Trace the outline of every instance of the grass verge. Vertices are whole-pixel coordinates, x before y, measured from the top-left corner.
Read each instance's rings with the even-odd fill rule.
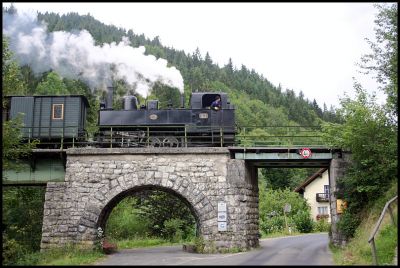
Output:
[[[145,247],[164,246],[182,244],[182,242],[171,242],[168,240],[166,240],[158,238],[147,238],[145,239],[133,239],[117,240],[111,239],[110,242],[116,244],[117,244],[118,249],[143,248]]]
[[[25,255],[23,259],[19,260],[16,265],[24,265],[31,266],[35,265],[39,266],[46,265],[84,265],[91,264],[106,258],[106,255],[101,252],[97,250],[84,250],[76,248],[70,247],[58,249],[53,249],[43,252],[37,252]]]
[[[372,256],[371,246],[368,242],[369,237],[371,234],[386,202],[397,194],[397,182],[386,195],[376,201],[374,206],[369,211],[365,212],[364,220],[357,229],[355,233],[354,238],[350,239],[346,246],[342,247],[337,247],[330,244],[330,248],[333,254],[334,263],[338,265],[372,265],[373,261]],[[396,203],[391,205],[395,220],[395,225],[391,222],[390,216],[386,213],[375,240],[377,253],[378,265],[393,265],[395,250],[398,244],[397,230],[398,218],[398,208]]]

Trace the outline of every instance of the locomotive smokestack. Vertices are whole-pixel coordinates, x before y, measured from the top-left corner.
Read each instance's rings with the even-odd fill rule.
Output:
[[[107,104],[106,108],[110,110],[112,110],[113,102],[113,87],[107,87],[107,97],[106,106]]]
[[[180,97],[181,101],[181,108],[185,108],[185,98],[183,92]]]

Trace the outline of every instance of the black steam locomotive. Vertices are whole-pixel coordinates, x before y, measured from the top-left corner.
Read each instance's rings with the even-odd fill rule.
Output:
[[[181,108],[173,108],[159,109],[159,100],[148,100],[145,105],[139,105],[137,98],[133,96],[124,96],[123,101],[123,110],[114,110],[112,106],[112,98],[110,93],[107,102],[101,102],[98,119],[99,130],[92,141],[88,140],[85,129],[86,121],[86,113],[89,106],[87,99],[81,95],[57,96],[7,96],[8,104],[3,113],[3,120],[14,119],[21,113],[22,121],[24,125],[22,133],[25,139],[39,139],[41,146],[60,144],[64,148],[72,146],[120,147],[186,147],[209,146],[230,146],[234,144],[235,134],[234,106],[229,103],[227,94],[222,92],[198,92],[191,95],[189,108],[185,108],[183,98]],[[218,95],[221,100],[221,108],[217,110],[211,108],[211,104]]]

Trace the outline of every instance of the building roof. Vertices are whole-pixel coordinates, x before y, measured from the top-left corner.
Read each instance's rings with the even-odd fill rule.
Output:
[[[37,97],[41,98],[46,97],[78,97],[82,98],[87,107],[90,107],[90,105],[85,95],[75,94],[67,94],[69,95],[63,94],[65,95],[11,95],[3,96],[4,98],[19,97],[32,97],[36,98]]]
[[[322,168],[319,170],[311,176],[305,181],[302,184],[295,188],[294,192],[301,192],[299,191],[306,189],[304,188],[317,178],[321,176],[328,168]]]

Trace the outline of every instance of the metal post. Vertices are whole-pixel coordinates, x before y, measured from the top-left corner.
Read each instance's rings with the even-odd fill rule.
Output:
[[[112,142],[113,144],[112,139],[113,134],[112,127],[110,129],[111,133],[110,134],[110,148],[112,148]]]
[[[223,130],[221,126],[220,129],[220,144],[221,146],[219,147],[223,147]]]
[[[187,147],[187,128],[185,127],[187,127],[185,124],[184,131],[184,135],[185,147]]]
[[[243,127],[243,134],[244,138],[243,136],[244,139],[242,140],[246,140],[246,129],[247,128]]]
[[[146,147],[149,147],[149,141],[150,143],[149,136],[149,128],[147,125],[147,137],[146,142],[147,140],[146,144],[147,142]]]
[[[29,127],[28,131],[29,135],[28,136],[28,143],[30,143],[31,135],[31,130]]]
[[[73,137],[72,144],[73,149],[74,147],[74,142],[75,134]]]
[[[372,250],[373,261],[374,265],[378,265],[377,256],[376,254],[376,250],[374,238],[373,238],[371,242]]]
[[[63,138],[64,134],[64,128],[62,128],[62,132],[61,143],[61,148],[59,149],[63,149],[63,140],[64,136]]]

